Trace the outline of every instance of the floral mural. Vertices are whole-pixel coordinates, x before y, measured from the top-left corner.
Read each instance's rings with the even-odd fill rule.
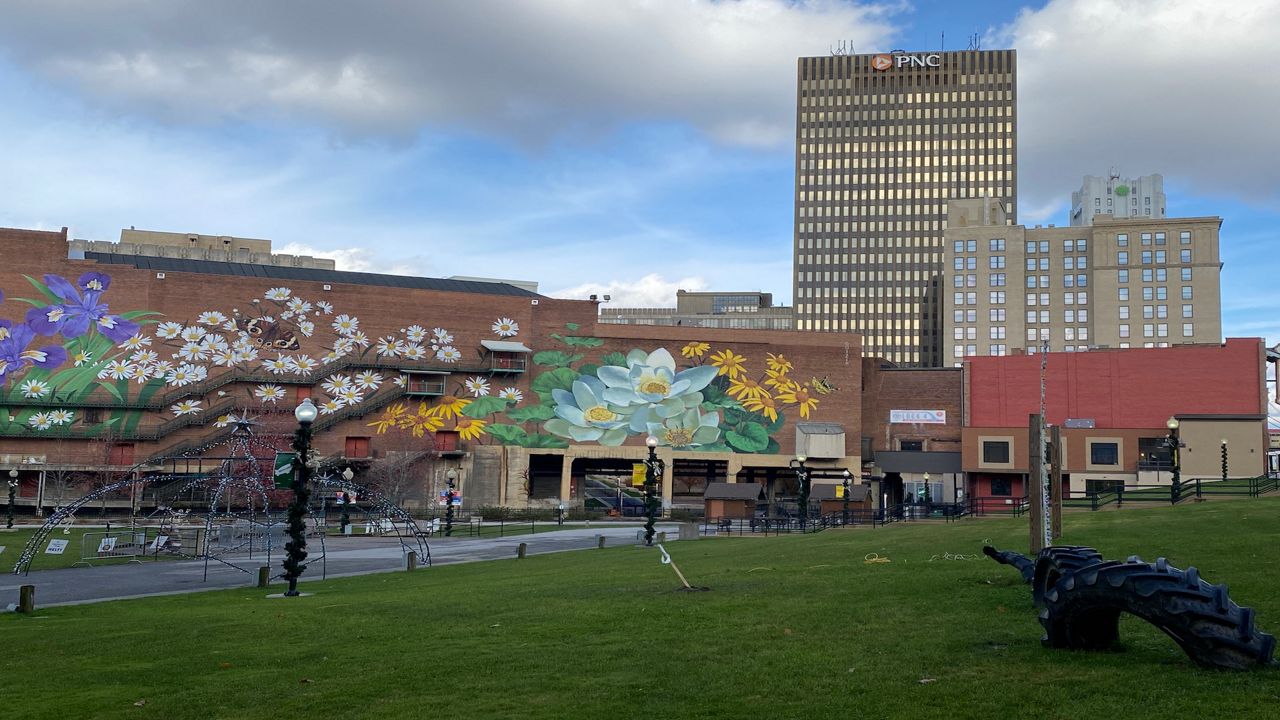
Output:
[[[565,349],[536,352],[528,402],[523,392],[511,386],[495,392],[487,378],[471,377],[460,381],[433,405],[421,402],[415,412],[407,403],[396,403],[370,424],[379,434],[395,430],[408,431],[419,437],[443,430],[456,431],[461,438],[532,448],[566,448],[571,442],[617,446],[636,436],[654,436],[661,445],[684,451],[735,453],[777,453],[780,446],[774,437],[785,424],[785,411],[807,420],[819,404],[819,397],[837,390],[825,378],[803,381],[795,375],[793,363],[781,354],[767,353],[753,373],[753,361],[728,347],[714,349],[706,342],[692,342],[680,348],[679,359],[666,348],[606,353],[596,362],[588,361],[588,352],[605,344],[600,338],[552,334]]]

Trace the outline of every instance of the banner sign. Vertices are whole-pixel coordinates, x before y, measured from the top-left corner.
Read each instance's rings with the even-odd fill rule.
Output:
[[[293,464],[296,454],[292,452],[277,452],[275,457],[273,474],[275,487],[278,489],[287,489],[292,488],[294,479],[294,471]]]
[[[890,410],[890,424],[946,424],[946,410]]]
[[[643,463],[635,463],[633,466],[633,470],[631,482],[632,486],[643,486],[647,477],[647,466]]]

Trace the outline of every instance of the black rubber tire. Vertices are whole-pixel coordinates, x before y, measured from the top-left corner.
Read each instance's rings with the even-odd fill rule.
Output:
[[[1033,603],[1035,607],[1043,607],[1044,596],[1062,578],[1086,566],[1104,562],[1104,557],[1093,548],[1085,546],[1052,546],[1043,549],[1036,558],[1032,580]]]
[[[1194,567],[1184,571],[1171,566],[1162,558],[1151,564],[1132,558],[1087,566],[1061,578],[1044,596],[1045,604],[1039,619],[1046,632],[1041,643],[1054,648],[1107,649],[1118,639],[1118,616],[1123,611],[1144,619],[1171,637],[1195,664],[1209,668],[1238,670],[1270,664],[1275,645],[1275,638],[1254,628],[1254,611],[1231,602],[1226,585],[1212,585],[1202,580]]]
[[[1014,567],[1021,574],[1023,582],[1031,582],[1035,564],[1034,560],[1021,554],[1011,551],[1000,551],[991,546],[983,546],[983,553],[997,562]]]

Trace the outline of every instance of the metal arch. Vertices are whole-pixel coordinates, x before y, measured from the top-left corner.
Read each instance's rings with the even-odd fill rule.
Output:
[[[392,525],[403,549],[407,551],[415,551],[427,567],[431,565],[430,548],[424,539],[424,534],[410,514],[396,503],[374,489],[344,478],[339,475],[327,475],[317,478],[316,483],[327,487],[354,493],[359,497],[368,497],[373,505],[383,517],[392,520]],[[409,531],[413,541],[413,546],[406,542],[406,535],[399,522]]]
[[[231,458],[222,464],[228,473],[220,477],[210,502],[210,510],[206,516],[205,531],[204,576],[207,581],[209,559],[216,560],[247,573],[251,571],[217,557],[209,549],[214,517],[240,517],[235,513],[220,514],[217,509],[225,490],[239,488],[246,490],[252,495],[255,491],[261,500],[266,521],[267,537],[266,543],[267,565],[271,566],[271,549],[270,530],[274,524],[271,517],[269,497],[261,480],[256,474],[251,477],[237,477],[229,474]],[[253,522],[252,501],[249,510],[250,523]],[[252,543],[250,543],[250,557],[252,557]]]

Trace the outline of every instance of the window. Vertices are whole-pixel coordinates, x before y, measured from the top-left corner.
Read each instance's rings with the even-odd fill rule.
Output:
[[[994,322],[1005,322],[1006,318],[1006,312],[1004,308],[993,308],[989,310],[989,321]]]
[[[1068,309],[1064,311],[1064,321],[1068,323],[1075,323],[1076,311],[1073,309]]]
[[[1167,318],[1168,315],[1167,310],[1167,305],[1162,304],[1156,306],[1156,317],[1160,319]]]
[[[1034,241],[1026,241],[1026,254],[1035,253],[1037,250],[1037,243]]]
[[[953,328],[953,340],[964,340],[964,327],[957,326]]]
[[[1045,306],[1049,306],[1049,293],[1040,293],[1039,295],[1040,305]]]
[[[1191,231],[1180,231],[1179,236],[1181,244],[1191,244]]]
[[[1046,275],[1039,275],[1039,287],[1043,289],[1044,288],[1050,288],[1050,276]]]
[[[1090,462],[1094,465],[1103,465],[1114,466],[1119,464],[1118,449],[1118,444],[1113,442],[1092,442],[1090,445]]]
[[[1150,305],[1144,305],[1143,308],[1143,315],[1144,319],[1154,319],[1154,307]]]
[[[1157,246],[1162,245],[1166,245],[1166,233],[1162,232],[1156,232],[1155,235],[1155,243]],[[1150,203],[1150,198],[1146,198],[1147,202],[1146,204],[1149,205]]]
[[[1155,274],[1155,278],[1157,282],[1167,282],[1167,268],[1157,268]]]
[[[1167,300],[1167,286],[1160,286],[1156,288],[1156,300]]]
[[[1185,267],[1180,269],[1180,279],[1183,281],[1192,281],[1192,268],[1189,267]]]
[[[967,271],[968,270],[976,270],[977,264],[977,257],[965,257]]]
[[[370,437],[362,437],[348,436],[345,440],[345,448],[344,457],[349,458],[368,458],[370,447]]]
[[[993,252],[997,251],[1002,252],[1005,250],[1005,239],[989,239],[989,250]]]
[[[1143,324],[1143,336],[1147,338],[1154,337],[1154,324]]]
[[[1144,268],[1141,272],[1143,282],[1153,282],[1153,277],[1154,277],[1152,269],[1148,268]]]
[[[1168,325],[1163,323],[1157,324],[1156,333],[1157,337],[1168,337]]]
[[[1071,275],[1065,275],[1063,278],[1063,286],[1067,288],[1074,287],[1074,277]]]
[[[1026,323],[1033,323],[1037,322],[1037,312],[1034,310],[1027,310],[1026,313]]]
[[[992,326],[989,330],[989,339],[1005,339],[1006,335],[1006,330],[1005,326]]]
[[[1100,207],[1101,205],[1101,198],[1095,198],[1095,207]]]
[[[1130,337],[1130,326],[1127,324],[1119,324],[1119,337],[1124,338]]]
[[[961,257],[956,257],[954,260],[954,270],[964,270],[964,262],[965,258]]]
[[[964,304],[964,292],[955,292],[954,295],[954,300],[953,304],[956,306],[960,306]]]
[[[1064,252],[1070,253],[1075,251],[1075,243],[1074,239],[1067,239],[1063,241],[1063,248]]]
[[[1078,322],[1084,323],[1088,323],[1088,310],[1083,308],[1077,310]]]
[[[1036,301],[1037,295],[1034,293],[1027,293],[1025,297],[1026,297],[1026,306],[1034,306],[1037,304]]]
[[[976,296],[977,298],[977,292],[966,293],[966,304],[971,305],[976,305],[977,303]]]
[[[1155,264],[1163,264],[1167,262],[1166,251],[1162,250],[1156,250],[1155,253]]]
[[[1075,341],[1075,329],[1071,327],[1064,328],[1064,339],[1070,341]]]
[[[1077,338],[1082,341],[1088,340],[1088,327],[1082,327],[1077,329]],[[1087,318],[1081,318],[1079,322],[1087,322]]]
[[[1118,270],[1117,279],[1118,283],[1127,283],[1129,279],[1129,271],[1126,269]]]
[[[1040,240],[1039,243],[1039,253],[1049,253],[1049,240]]]
[[[1040,310],[1039,313],[1039,322],[1046,324],[1050,322],[1049,317],[1049,310]]]
[[[954,275],[954,281],[953,286],[959,288],[964,286],[964,279],[963,275]]]
[[[1050,268],[1050,258],[1046,257],[1040,257],[1038,261],[1038,269],[1042,271],[1048,271]]]
[[[1005,291],[991,291],[989,295],[989,302],[992,304],[1004,304],[1006,300],[1006,295]]]
[[[1118,300],[1123,301],[1129,301],[1129,289],[1123,287],[1118,289]]]
[[[975,340],[977,336],[977,330],[974,326],[965,328],[966,334],[966,339],[971,340]]]
[[[1001,255],[989,256],[989,269],[1003,269],[1006,267],[1005,262],[1005,256]]]
[[[1142,287],[1142,299],[1145,301],[1152,301],[1154,298],[1154,291],[1152,287]]]
[[[1076,305],[1088,305],[1088,295],[1087,291],[1078,291],[1076,294]]]
[[[1009,441],[983,441],[983,463],[992,464],[1006,464],[1010,462]]]
[[[1184,323],[1182,327],[1182,333],[1183,337],[1191,337],[1194,335],[1192,323]]]
[[[991,273],[989,276],[989,286],[994,287],[1001,287],[1006,285],[1006,273]]]
[[[1181,291],[1181,298],[1184,300],[1192,300],[1192,286],[1182,286]]]
[[[964,310],[960,309],[956,309],[953,314],[953,322],[958,324],[964,322]]]
[[[1078,269],[1082,270],[1088,268],[1087,256],[1081,256],[1077,258],[1076,264]]]
[[[1026,275],[1026,288],[1037,288],[1037,277],[1033,275]]]
[[[966,351],[967,355],[977,355],[977,346],[973,344],[966,344]]]
[[[1183,304],[1182,307],[1182,318],[1193,318],[1193,305],[1189,304]]]
[[[1026,339],[1029,341],[1035,341],[1037,336],[1037,332],[1035,328],[1028,328],[1026,331]]]
[[[1130,315],[1129,306],[1119,306],[1119,319],[1124,320],[1129,319]]]
[[[965,278],[967,287],[977,287],[977,274],[969,274],[965,276]]]
[[[966,311],[966,321],[970,323],[976,322],[976,310],[971,309]]]
[[[1036,271],[1037,265],[1036,258],[1028,257],[1025,262],[1025,269],[1028,271]]]
[[[1007,345],[1001,344],[993,344],[989,346],[989,354],[993,356],[1003,356],[1007,354]]]
[[[966,244],[967,252],[971,253],[976,252],[976,240],[968,240]]]
[[[955,240],[953,246],[953,251],[956,253],[964,253],[964,240]]]
[[[953,345],[953,356],[956,358],[960,358],[964,357],[964,349],[963,345]]]
[[[1191,249],[1182,249],[1180,252],[1180,261],[1183,263],[1192,263]]]
[[[1074,270],[1075,266],[1074,257],[1070,256],[1063,258],[1064,269],[1069,270]]]
[[[1151,264],[1152,262],[1153,255],[1151,251],[1141,251],[1141,260],[1142,264]]]
[[[1122,247],[1128,247],[1128,234],[1117,234],[1116,238],[1117,246]]]
[[[1064,293],[1063,300],[1065,305],[1074,305],[1074,293],[1068,292]]]
[[[1076,277],[1076,287],[1086,287],[1088,283],[1088,279],[1087,275],[1082,274],[1078,274]]]
[[[1128,265],[1128,251],[1119,251],[1117,254],[1117,265]]]
[[[899,440],[899,448],[901,451],[914,452],[921,452],[923,449],[923,440]]]
[[[1143,246],[1147,246],[1151,245],[1152,239],[1152,233],[1140,233],[1141,243]]]
[[[1087,240],[1082,238],[1076,240],[1076,251],[1082,253],[1087,251]]]

